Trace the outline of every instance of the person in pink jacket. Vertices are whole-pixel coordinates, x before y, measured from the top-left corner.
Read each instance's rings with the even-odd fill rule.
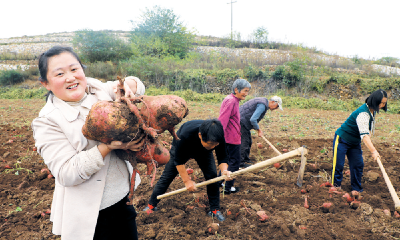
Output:
[[[241,129],[240,120],[239,105],[239,101],[244,100],[249,93],[251,86],[247,80],[243,79],[237,79],[232,86],[232,92],[230,95],[226,96],[221,105],[219,118],[224,130],[224,134],[226,145],[226,149],[229,156],[228,165],[228,171],[234,172],[238,170],[240,165],[241,157],[240,151],[241,141]],[[239,187],[234,187],[234,179],[225,183],[224,190],[225,194],[235,193],[239,191]]]
[[[141,149],[144,143],[143,139],[129,143],[114,141],[110,144],[106,144],[86,139],[81,132],[86,117],[93,104],[101,100],[113,101],[120,97],[116,92],[120,81],[111,81],[104,83],[98,80],[86,77],[83,70],[84,67],[75,52],[69,47],[55,46],[42,54],[39,59],[40,82],[49,91],[45,105],[41,110],[38,117],[34,119],[32,123],[33,135],[38,153],[43,157],[44,161],[55,178],[55,184],[50,219],[53,223],[52,232],[65,240],[120,239],[138,239],[136,220],[136,212],[133,206],[126,204],[132,170],[131,165],[117,157],[113,149],[129,149],[136,152]],[[123,87],[127,97],[144,94],[144,84],[136,77],[126,77]]]

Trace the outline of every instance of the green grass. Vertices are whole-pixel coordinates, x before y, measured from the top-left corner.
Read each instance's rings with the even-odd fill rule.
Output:
[[[284,108],[293,109],[309,109],[330,110],[349,111],[353,111],[364,103],[356,99],[350,100],[340,100],[333,98],[331,98],[324,100],[317,98],[308,98],[285,96],[280,92],[279,96],[282,97]],[[166,88],[150,87],[146,89],[146,95],[152,96],[161,95],[176,95],[188,101],[215,103],[221,103],[226,96],[227,95],[216,93],[209,93],[203,94],[195,92],[191,90],[186,90],[172,91]],[[0,88],[0,99],[44,99],[44,95],[48,92],[45,88],[34,89],[26,89],[15,87],[8,88]],[[389,98],[388,105],[388,113],[396,114],[400,113],[400,100],[392,101]],[[241,101],[241,104],[253,98],[253,96],[248,96],[245,101]],[[317,122],[321,120],[315,118],[313,121]],[[301,116],[295,117],[300,121]],[[273,96],[263,96],[269,98]],[[285,129],[287,126],[283,126]]]

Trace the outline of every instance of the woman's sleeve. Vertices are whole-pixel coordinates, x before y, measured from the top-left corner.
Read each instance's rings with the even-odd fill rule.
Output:
[[[106,95],[108,95],[113,100],[117,99],[116,98],[116,94],[114,93],[114,89],[117,85],[117,81],[108,81],[104,83],[99,80],[93,78],[87,77],[87,82],[90,88],[100,89],[105,92],[99,95],[102,96],[102,94],[106,94],[103,97]],[[90,89],[89,91],[91,91]]]
[[[360,134],[362,140],[365,135],[369,135],[369,122],[370,118],[369,114],[365,112],[362,112],[357,116],[356,121]]]
[[[32,123],[33,134],[38,153],[41,155],[52,174],[61,185],[68,187],[77,185],[83,183],[104,166],[104,160],[96,145],[92,148],[88,150],[78,152],[72,145],[66,135],[58,125],[44,117],[36,118]],[[79,144],[87,145],[87,140]],[[79,130],[71,128],[71,131],[79,131]]]
[[[225,130],[228,124],[232,113],[233,105],[228,99],[221,104],[220,114],[218,120],[220,120],[220,121],[222,125],[224,130]]]

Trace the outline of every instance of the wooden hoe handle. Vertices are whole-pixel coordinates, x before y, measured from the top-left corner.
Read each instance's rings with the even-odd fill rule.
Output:
[[[232,173],[231,177],[237,176],[242,174],[260,169],[273,164],[284,160],[288,158],[301,155],[302,151],[304,151],[304,154],[307,154],[307,149],[302,147],[299,148],[294,150],[276,157],[260,162],[251,166]],[[221,176],[203,182],[198,184],[195,184],[196,189],[197,188],[211,184],[216,182],[225,180],[225,176]],[[157,196],[157,199],[161,199],[167,197],[180,193],[187,191],[187,189],[186,188],[182,188],[177,190]]]
[[[267,139],[263,136],[262,137],[270,146],[278,155],[282,155],[283,154],[279,152]]]
[[[380,157],[378,157],[377,160],[377,162],[379,166],[385,181],[390,193],[393,200],[394,201],[395,209],[399,214],[400,212],[400,201],[398,196],[387,174],[381,162]]]

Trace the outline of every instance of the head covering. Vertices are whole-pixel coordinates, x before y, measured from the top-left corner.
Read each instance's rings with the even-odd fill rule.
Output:
[[[136,92],[134,93],[136,97],[144,95],[145,91],[145,87],[142,81],[138,78],[133,76],[129,76],[129,77],[124,78],[127,79],[131,79],[136,81],[137,85]]]
[[[277,96],[274,96],[269,100],[277,102],[280,109],[281,110],[283,111],[282,104],[282,99],[281,98]]]

